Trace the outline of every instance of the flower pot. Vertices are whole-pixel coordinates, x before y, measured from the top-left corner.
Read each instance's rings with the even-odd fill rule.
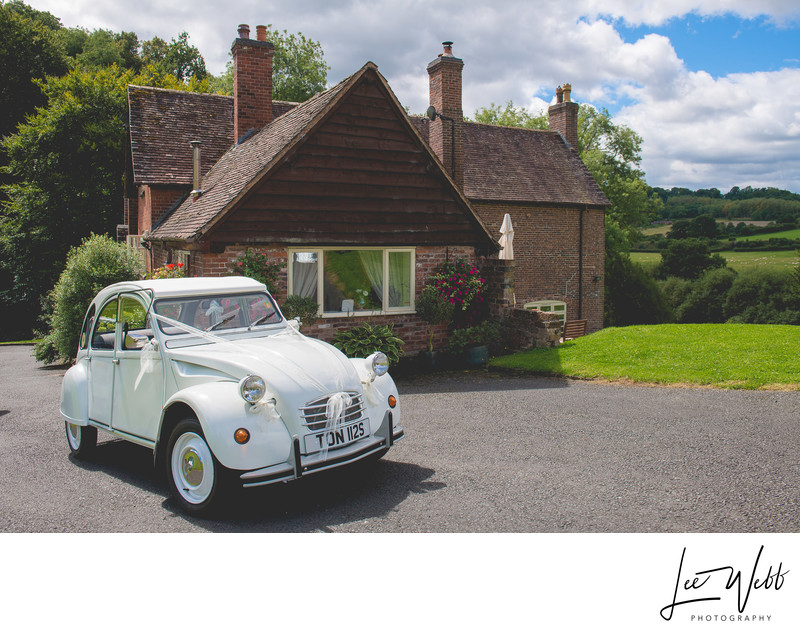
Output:
[[[419,355],[423,366],[431,368],[435,367],[437,365],[438,351],[421,351]]]
[[[488,346],[482,345],[466,349],[465,354],[467,366],[483,366],[488,362],[489,356]]]

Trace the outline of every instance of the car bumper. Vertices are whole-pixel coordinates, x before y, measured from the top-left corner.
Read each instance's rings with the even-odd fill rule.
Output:
[[[372,435],[345,447],[328,451],[326,459],[320,459],[319,454],[307,456],[301,454],[299,437],[293,437],[293,457],[287,462],[243,473],[239,476],[242,486],[246,488],[294,480],[304,476],[349,464],[387,450],[398,440],[404,437],[404,429],[399,426],[394,426],[392,411],[387,411],[379,429]]]

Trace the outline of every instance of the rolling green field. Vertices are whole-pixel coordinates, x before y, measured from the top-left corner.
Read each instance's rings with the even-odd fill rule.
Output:
[[[540,348],[492,359],[490,367],[540,374],[633,383],[704,386],[731,389],[763,389],[800,390],[800,326],[731,324],[669,324],[610,328],[565,343],[555,348]]]
[[[800,239],[800,228],[797,229],[787,230],[779,232],[737,237],[737,241],[767,241],[771,238]]]
[[[728,261],[730,267],[738,270],[756,267],[773,267],[790,268],[798,266],[798,257],[795,251],[750,252],[739,252],[727,251],[719,253]],[[636,262],[646,265],[655,265],[660,262],[661,254],[656,252],[632,252],[631,259]]]

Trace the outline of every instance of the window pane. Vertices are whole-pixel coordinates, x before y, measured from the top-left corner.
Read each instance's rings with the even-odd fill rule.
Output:
[[[310,297],[319,302],[317,295],[318,267],[318,258],[316,252],[295,252],[292,256],[292,293],[304,297]]]
[[[382,310],[383,280],[383,253],[379,250],[326,251],[324,262],[325,275],[324,282],[324,312],[342,312]]]
[[[92,339],[92,348],[99,349],[113,349],[114,347],[116,317],[117,315],[117,300],[115,299],[105,305],[100,314],[97,321]]]
[[[411,252],[389,252],[389,308],[411,307]]]

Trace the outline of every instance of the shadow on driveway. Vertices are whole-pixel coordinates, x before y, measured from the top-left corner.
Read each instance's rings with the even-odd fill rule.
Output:
[[[328,531],[343,524],[377,518],[390,513],[411,494],[426,493],[444,488],[444,483],[427,481],[436,473],[433,469],[391,460],[391,452],[381,461],[360,463],[314,475],[289,483],[282,483],[243,490],[225,511],[222,518],[202,519],[185,515],[169,496],[164,474],[154,470],[152,453],[149,449],[117,439],[99,443],[92,461],[69,460],[85,470],[104,473],[148,492],[166,497],[162,504],[164,509],[198,527],[215,532],[305,532]]]

